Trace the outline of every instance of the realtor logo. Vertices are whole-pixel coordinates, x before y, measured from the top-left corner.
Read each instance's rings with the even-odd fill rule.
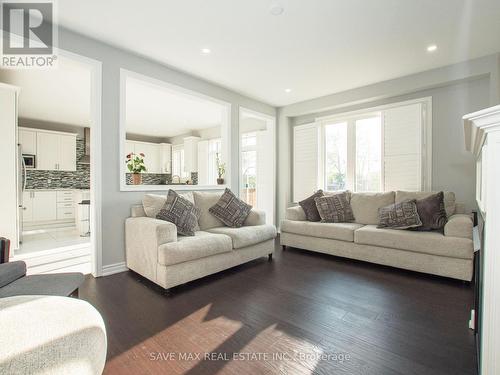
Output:
[[[2,53],[1,66],[4,68],[23,69],[38,68],[49,68],[54,67],[57,60],[57,56],[53,55],[57,37],[54,15],[54,3],[50,1],[28,2],[22,2],[18,0],[4,0],[1,3],[2,17]]]

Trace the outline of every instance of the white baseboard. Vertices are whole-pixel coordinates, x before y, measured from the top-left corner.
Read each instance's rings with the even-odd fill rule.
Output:
[[[117,263],[108,265],[104,265],[102,268],[102,276],[107,276],[112,275],[118,273],[127,271],[128,269],[125,262],[121,262]]]

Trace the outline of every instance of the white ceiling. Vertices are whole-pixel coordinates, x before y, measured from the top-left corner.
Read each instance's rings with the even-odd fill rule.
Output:
[[[20,87],[19,102],[19,117],[28,119],[81,126],[90,126],[90,71],[87,66],[59,55],[58,65],[56,69],[42,70],[33,69],[29,70],[0,70],[0,82],[6,83]]]
[[[126,129],[127,133],[158,137],[172,137],[192,132],[192,131],[210,128],[221,125],[224,106],[205,100],[181,93],[177,93],[165,88],[133,78],[127,77],[126,90]]]
[[[500,0],[279,0],[285,9],[281,16],[272,16],[269,11],[271,0],[152,0],[139,2],[128,0],[67,0],[59,2],[59,21],[65,27],[173,66],[271,104],[280,106],[442,66],[500,51]],[[433,43],[438,44],[438,50],[432,54],[426,53],[426,47]],[[209,47],[213,52],[208,56],[202,56],[199,49]],[[285,94],[284,88],[291,88],[292,92]]]

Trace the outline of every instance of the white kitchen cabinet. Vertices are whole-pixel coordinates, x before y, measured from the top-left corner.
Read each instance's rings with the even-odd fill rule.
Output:
[[[56,132],[52,132],[38,131],[36,137],[37,159],[37,170],[44,170],[76,171],[76,134],[67,134]]]
[[[59,140],[59,155],[58,170],[65,171],[76,171],[76,136],[70,135],[60,135]]]
[[[33,201],[32,196],[33,192],[29,191],[24,191],[23,194],[23,204],[22,219],[24,223],[28,223],[33,221]]]
[[[39,132],[37,135],[37,153],[38,151],[36,169],[41,170],[57,170],[59,159],[59,135],[54,133]]]
[[[57,220],[57,206],[56,191],[34,191],[34,196],[32,201],[33,207],[33,221],[48,221]]]
[[[37,150],[36,148],[37,146],[36,141],[37,135],[36,131],[32,130],[24,129],[19,128],[19,143],[21,146],[22,154],[35,155],[37,154]]]
[[[197,148],[198,148],[197,153],[198,180],[198,185],[209,185],[209,164],[210,160],[209,155],[209,140],[198,141]]]
[[[188,175],[192,172],[198,172],[198,144],[201,139],[202,138],[198,137],[191,136],[184,138],[184,170]]]
[[[160,150],[161,168],[160,166],[161,173],[171,173],[172,167],[171,168],[172,150],[172,145],[167,143],[164,143],[160,144]]]
[[[75,219],[75,212],[73,194],[73,190],[30,190],[23,192],[23,223],[35,225],[39,222],[64,221]]]

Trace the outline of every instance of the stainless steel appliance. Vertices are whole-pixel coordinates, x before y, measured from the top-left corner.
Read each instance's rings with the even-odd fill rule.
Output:
[[[23,154],[22,156],[25,168],[33,169],[36,168],[36,157],[35,155],[27,154]]]
[[[18,232],[19,243],[21,244],[23,240],[23,212],[26,208],[23,201],[23,194],[26,188],[27,173],[26,170],[28,168],[25,157],[28,155],[22,155],[21,150],[21,146],[22,145],[18,144],[18,153],[19,157],[18,168],[18,182],[17,180],[18,192],[17,196],[18,198],[18,208],[19,212],[18,219]],[[33,167],[29,167],[34,169],[35,155],[29,155],[34,157],[29,160],[33,160]]]

